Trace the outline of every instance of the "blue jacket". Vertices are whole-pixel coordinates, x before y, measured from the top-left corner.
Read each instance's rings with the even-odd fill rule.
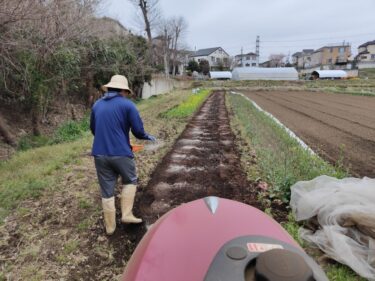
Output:
[[[99,100],[94,105],[91,113],[90,122],[90,128],[94,138],[92,151],[92,155],[96,156],[100,155],[111,156],[125,156],[133,158],[134,156],[130,145],[129,132],[131,130],[134,136],[139,139],[149,139],[148,135],[144,132],[143,124],[138,111],[134,103],[115,92],[108,92]]]

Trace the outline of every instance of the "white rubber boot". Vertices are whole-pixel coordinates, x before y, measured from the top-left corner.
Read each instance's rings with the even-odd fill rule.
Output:
[[[104,222],[106,230],[107,235],[112,235],[114,232],[116,228],[116,218],[115,220],[116,214],[115,203],[115,199],[116,198],[113,197],[109,198],[102,198],[102,204],[103,210]]]
[[[132,212],[135,197],[136,189],[136,185],[132,184],[128,184],[130,185],[124,185],[122,190],[121,197],[121,205],[122,217],[121,221],[124,223],[141,223],[143,219],[137,218],[135,217]]]

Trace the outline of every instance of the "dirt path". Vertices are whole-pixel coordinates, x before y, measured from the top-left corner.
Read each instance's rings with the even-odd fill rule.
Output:
[[[252,183],[248,182],[245,175],[240,166],[240,159],[234,143],[235,138],[231,130],[223,92],[217,92],[210,96],[201,109],[182,134],[171,151],[153,173],[152,179],[145,190],[140,207],[144,217],[148,223],[152,223],[160,216],[172,208],[189,201],[212,195],[234,199],[257,206],[257,202]]]
[[[337,162],[343,154],[345,164],[353,175],[375,177],[375,98],[358,96],[305,92],[272,92],[266,91],[250,92],[243,92],[265,110],[271,113],[300,137],[311,147],[329,161],[333,163]]]

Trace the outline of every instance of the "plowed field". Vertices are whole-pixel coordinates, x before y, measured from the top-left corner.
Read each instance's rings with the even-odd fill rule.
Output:
[[[235,147],[234,136],[231,130],[223,92],[216,92],[210,96],[179,138],[173,148],[153,173],[152,178],[145,190],[140,207],[144,217],[148,223],[152,223],[161,215],[180,204],[208,196],[218,196],[237,200],[255,206],[259,206],[256,199],[256,193],[253,183],[249,182],[241,167],[239,154]]]
[[[310,146],[313,150],[332,163],[337,163],[340,158],[344,157],[344,164],[353,175],[375,177],[375,98],[362,96],[356,96],[340,94],[333,94],[293,91],[289,92],[277,91],[245,91],[244,94],[254,101],[261,107],[272,114],[295,133]]]

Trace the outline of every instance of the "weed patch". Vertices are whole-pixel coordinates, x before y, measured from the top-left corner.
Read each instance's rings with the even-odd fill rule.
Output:
[[[17,150],[20,151],[25,151],[30,149],[37,148],[49,145],[57,144],[67,142],[71,142],[76,140],[82,137],[85,133],[89,131],[89,117],[85,116],[81,121],[72,121],[72,120],[64,122],[60,127],[58,127],[52,137],[50,137],[43,135],[37,136],[31,135],[27,135],[23,137],[19,140]]]
[[[64,123],[58,128],[53,137],[52,142],[53,143],[55,144],[64,142],[68,142],[76,140],[83,136],[85,132],[89,131],[89,118],[90,117],[86,116],[80,121],[68,121]]]
[[[41,136],[26,135],[26,136],[21,137],[18,143],[18,145],[17,150],[21,151],[25,151],[30,149],[35,148],[41,147],[49,144],[51,139],[46,136],[41,135]]]
[[[187,100],[180,104],[176,106],[161,114],[162,117],[169,118],[185,118],[191,116],[199,107],[211,92],[211,90],[200,90],[198,93],[192,94],[187,98]]]

